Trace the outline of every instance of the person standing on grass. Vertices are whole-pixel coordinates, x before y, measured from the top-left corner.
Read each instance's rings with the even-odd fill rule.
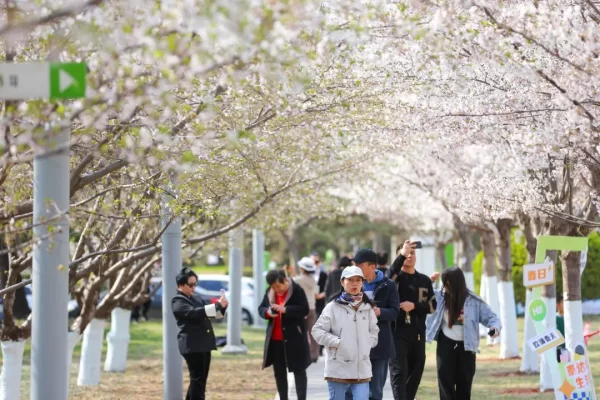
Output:
[[[379,329],[377,325],[377,318],[373,309],[372,302],[362,290],[364,277],[360,267],[350,266],[343,269],[341,282],[343,289],[336,298],[327,305],[312,330],[312,334],[316,341],[325,347],[327,355],[325,365],[324,376],[328,384],[330,400],[344,400],[347,388],[351,389],[354,400],[369,400],[369,382],[372,376],[372,368],[369,356],[371,349],[377,345]]]
[[[388,270],[388,274],[397,286],[400,299],[400,309],[397,319],[392,324],[394,341],[395,355],[389,362],[392,391],[395,400],[415,400],[424,369],[426,356],[425,339],[426,319],[427,315],[435,311],[436,300],[432,285],[431,278],[416,271],[415,267],[416,259],[416,243],[406,241],[399,249],[399,255]]]
[[[370,358],[372,369],[372,378],[369,384],[369,400],[383,400],[383,391],[388,373],[388,364],[394,353],[394,343],[390,323],[396,320],[399,310],[399,297],[395,282],[385,277],[380,270],[376,269],[378,257],[371,249],[359,249],[351,261],[360,268],[365,278],[363,289],[368,298],[373,300],[373,309],[377,318],[377,323],[379,330],[377,346],[370,350]],[[353,400],[352,393],[348,390],[346,394],[346,400]]]
[[[292,279],[300,285],[304,291],[309,305],[309,313],[307,317],[307,332],[311,331],[317,319],[316,315],[315,304],[318,299],[323,299],[325,295],[324,293],[319,293],[317,283],[313,277],[316,267],[311,257],[303,257],[298,263],[300,270],[300,274]],[[319,346],[311,335],[309,335],[309,343],[311,360],[313,363],[317,362],[319,355]]]
[[[462,270],[455,266],[442,272],[442,292],[436,292],[437,308],[430,321],[427,331],[427,343],[437,340],[437,371],[440,400],[470,400],[472,384],[476,368],[476,354],[479,350],[479,323],[490,329],[494,338],[500,334],[501,323],[498,317],[482,299],[467,289],[466,281]]]
[[[266,280],[269,287],[263,298],[258,310],[261,317],[268,320],[263,359],[263,369],[272,365],[280,400],[288,400],[288,390],[287,371],[294,373],[296,390],[298,400],[306,400],[307,384],[307,377],[306,370],[311,363],[306,324],[306,318],[309,313],[309,305],[303,288],[286,275],[284,270],[269,270],[266,276]]]
[[[190,269],[184,267],[177,276],[176,281],[178,292],[173,298],[171,303],[172,311],[179,329],[178,338],[179,349],[188,366],[190,377],[190,382],[185,400],[205,400],[206,385],[211,361],[211,351],[216,349],[216,340],[210,318],[222,318],[229,303],[222,292],[221,298],[214,304],[206,304],[200,297],[193,294],[199,277]]]

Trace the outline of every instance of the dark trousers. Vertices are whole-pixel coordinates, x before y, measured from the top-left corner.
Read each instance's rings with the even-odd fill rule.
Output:
[[[383,400],[383,388],[384,388],[388,373],[388,366],[389,360],[385,359],[371,359],[372,369],[372,377],[369,383],[369,400]],[[345,400],[353,400],[352,389],[349,387],[346,391],[345,396]]]
[[[187,363],[190,376],[190,382],[185,400],[205,400],[206,384],[209,372],[211,357],[211,352],[202,352],[200,353],[195,353],[187,354],[183,356]]]
[[[274,374],[278,393],[281,400],[288,400],[287,362],[286,362],[284,345],[282,341],[277,341],[271,340],[269,344],[269,355],[273,363]],[[296,371],[294,373],[296,392],[298,400],[306,400],[307,386],[307,377],[306,370]]]
[[[397,356],[389,361],[391,384],[394,400],[415,400],[424,369],[426,356],[425,351],[425,332],[417,329],[409,328],[394,331],[394,343]]]
[[[451,340],[440,330],[437,341],[437,348],[436,352],[437,358],[438,383],[440,396],[440,400],[470,400],[471,396],[471,389],[476,367],[476,356],[474,352],[465,351],[464,342]]]

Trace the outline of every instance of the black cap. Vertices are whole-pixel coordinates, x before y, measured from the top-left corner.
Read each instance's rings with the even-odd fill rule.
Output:
[[[355,254],[353,258],[352,259],[356,264],[360,264],[365,262],[369,262],[375,264],[377,264],[377,256],[375,252],[370,249],[359,249]]]

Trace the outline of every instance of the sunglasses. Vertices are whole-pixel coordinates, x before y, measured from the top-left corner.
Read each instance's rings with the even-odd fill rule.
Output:
[[[198,282],[197,282],[190,284],[191,283],[187,283],[185,284],[191,288],[195,288],[198,284]]]

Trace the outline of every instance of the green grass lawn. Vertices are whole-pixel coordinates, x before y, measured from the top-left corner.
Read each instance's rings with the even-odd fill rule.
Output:
[[[150,321],[137,324],[131,326],[131,341],[129,347],[127,372],[123,373],[110,373],[102,372],[100,385],[95,387],[80,387],[76,385],[80,353],[80,344],[75,349],[71,370],[70,399],[93,400],[111,400],[116,399],[139,400],[158,399],[162,398],[162,325],[160,321]],[[261,370],[264,335],[263,329],[243,328],[242,337],[248,349],[248,354],[244,356],[223,355],[220,351],[213,352],[213,362],[211,369],[207,398],[211,400],[255,400],[272,399],[276,391],[271,369]],[[525,376],[518,374],[520,360],[498,360],[499,347],[487,347],[484,343],[478,356],[477,371],[473,388],[472,400],[489,399],[511,399],[550,400],[554,398],[552,393],[538,394],[539,375]],[[435,363],[435,344],[427,346],[427,362],[425,372],[418,395],[419,400],[439,399]],[[589,347],[592,370],[596,372],[596,392],[600,395],[600,336],[590,338]],[[29,374],[30,348],[27,344],[24,362],[21,398],[29,398]],[[215,323],[215,331],[218,336],[224,336],[226,332],[226,324],[222,323]],[[600,317],[584,318],[591,321],[593,330],[600,328]],[[522,338],[523,321],[519,319],[520,337]],[[106,343],[103,350],[103,362],[106,355]],[[184,375],[187,384],[187,371]],[[515,391],[524,392],[517,395]]]
[[[521,360],[498,360],[500,346],[488,347],[485,343],[485,339],[482,339],[481,353],[477,356],[477,370],[473,385],[472,400],[508,399],[549,400],[554,399],[554,393],[539,393],[539,375],[522,375],[518,373]],[[419,400],[439,399],[437,383],[435,342],[427,346],[427,358],[425,371],[418,395]],[[600,395],[600,337],[595,336],[590,339],[588,345],[592,372],[595,372],[596,393]],[[584,321],[591,321],[592,330],[600,329],[600,317],[584,317]],[[519,343],[522,343],[523,333],[523,319],[519,319]],[[523,393],[515,393],[519,391]]]
[[[81,343],[75,348],[71,370],[69,399],[94,400],[145,400],[162,398],[162,323],[158,321],[150,321],[131,325],[130,333],[131,337],[128,352],[128,364],[126,373],[109,373],[102,371],[100,385],[93,387],[77,387],[77,381]],[[242,333],[243,340],[248,349],[248,354],[243,356],[223,355],[219,350],[212,353],[211,377],[209,381],[209,399],[220,400],[272,399],[276,391],[271,370],[261,371],[264,336],[264,330],[244,327]],[[21,390],[21,399],[29,398],[30,354],[30,343],[27,343],[25,351]],[[222,323],[214,323],[216,336],[226,336],[226,325]],[[105,340],[103,348],[102,363],[106,358],[107,345]],[[184,364],[184,388],[187,388],[187,371]],[[105,334],[109,329],[108,322]]]
[[[213,274],[224,275],[228,274],[228,266],[194,266],[190,268],[199,275]],[[253,277],[253,266],[247,266],[243,268],[243,276]]]

